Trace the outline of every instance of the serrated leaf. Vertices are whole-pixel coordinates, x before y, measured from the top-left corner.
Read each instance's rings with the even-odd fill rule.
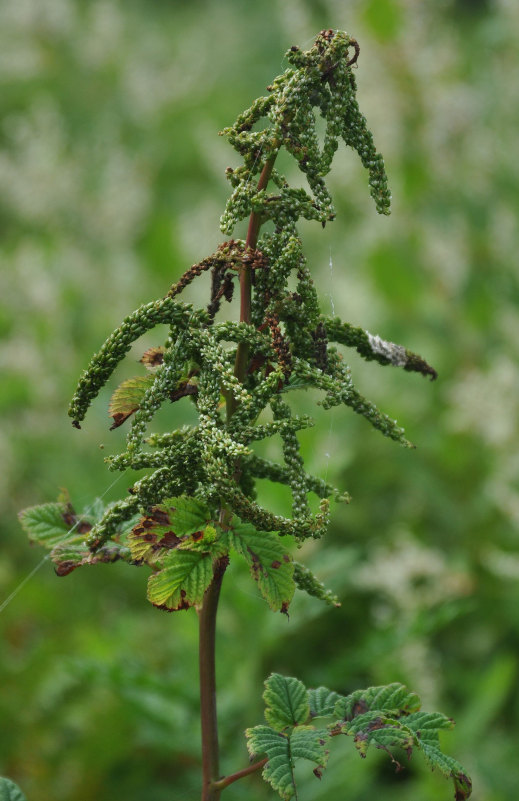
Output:
[[[14,782],[4,777],[0,777],[0,801],[27,801],[26,797]]]
[[[51,552],[50,557],[55,566],[55,571],[58,576],[67,576],[78,567],[103,563],[112,563],[120,559],[129,560],[130,556],[129,548],[122,544],[112,541],[93,552],[86,546],[84,540],[81,536],[69,538],[63,543],[59,543]]]
[[[203,530],[197,531],[190,535],[183,538],[178,546],[178,550],[190,550],[202,553],[210,553],[213,558],[222,556],[228,552],[228,541],[226,537],[221,535],[221,529],[218,530],[209,523]]]
[[[188,536],[204,528],[211,520],[211,513],[208,507],[201,501],[195,498],[184,496],[169,499],[165,502],[175,509],[173,523],[175,532],[179,537]]]
[[[291,556],[285,548],[279,535],[274,532],[257,531],[251,524],[242,522],[235,518],[228,533],[229,544],[241,555],[246,559],[250,567],[252,576],[257,582],[261,593],[273,611],[287,611],[295,590],[294,573],[294,566]]]
[[[77,518],[70,504],[54,503],[49,503],[31,507],[24,510],[18,515],[22,526],[31,541],[50,549],[74,532],[83,534],[90,530],[92,526],[88,520]]]
[[[315,763],[321,770],[327,765],[328,753],[325,747],[330,735],[325,731],[305,726],[297,727],[289,734],[277,731],[267,726],[258,726],[246,731],[248,752],[253,756],[266,755],[268,760],[262,772],[263,777],[279,794],[284,801],[288,801],[296,792],[296,787],[294,773],[294,761],[299,758],[303,758]]]
[[[361,756],[365,756],[369,746],[374,745],[387,751],[398,768],[398,764],[391,751],[396,747],[405,750],[409,758],[413,748],[421,750],[432,769],[438,768],[444,775],[453,779],[457,801],[465,801],[471,794],[471,781],[458,762],[440,751],[439,730],[452,728],[453,721],[441,713],[419,711],[420,701],[416,694],[408,692],[404,686],[396,683],[382,687],[374,687],[361,691],[357,691],[338,701],[335,706],[335,714],[340,715],[343,719],[332,725],[332,729],[340,729],[349,735],[353,735],[355,745]]]
[[[303,683],[296,678],[286,677],[279,674],[272,674],[266,681],[263,696],[266,705],[265,717],[270,726],[280,731],[286,728],[304,724],[310,715],[310,710],[307,691]]]
[[[438,769],[445,776],[453,779],[455,790],[455,801],[465,801],[470,797],[472,790],[472,783],[470,778],[465,772],[463,768],[457,761],[441,752],[440,748],[421,742],[420,748],[424,754],[426,760],[432,769]]]
[[[328,717],[334,714],[336,704],[341,697],[339,694],[324,687],[318,687],[320,688],[308,690],[308,697],[310,709],[310,714],[312,718],[321,717]]]
[[[146,375],[133,377],[122,382],[115,390],[110,400],[108,410],[109,416],[113,418],[112,430],[120,426],[138,409],[147,390],[153,383],[156,378],[152,375]]]
[[[420,737],[429,731],[437,731],[440,729],[451,729],[455,726],[453,720],[441,713],[437,712],[431,712],[419,711],[408,715],[405,719],[405,724],[415,732]]]
[[[201,603],[205,591],[209,585],[213,575],[212,558],[208,555],[190,551],[177,551],[173,550],[168,553],[164,560],[164,568],[150,577],[148,581],[148,599],[154,606],[169,611],[174,611],[187,608]]]
[[[180,537],[173,529],[173,518],[176,510],[167,502],[149,508],[148,513],[140,518],[129,534],[128,543],[133,560],[138,563],[144,562],[153,564],[170,550],[176,548],[181,541]]]
[[[402,684],[393,683],[385,686],[370,687],[365,690],[358,690],[343,698],[337,704],[335,710],[336,715],[346,720],[351,720],[357,715],[373,710],[377,710],[391,716],[396,717],[418,711],[420,707],[420,698],[414,693],[410,692]]]

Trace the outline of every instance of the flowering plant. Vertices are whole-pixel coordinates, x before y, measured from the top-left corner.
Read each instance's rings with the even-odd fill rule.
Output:
[[[109,411],[114,429],[130,419],[125,451],[106,460],[112,471],[148,470],[130,489],[129,497],[93,512],[77,513],[68,498],[22,511],[20,519],[30,538],[48,548],[59,575],[66,575],[83,565],[120,560],[149,567],[148,598],[154,606],[169,612],[195,608],[199,618],[200,690],[202,742],[202,801],[215,801],[229,784],[261,768],[265,779],[286,800],[296,794],[294,763],[299,757],[315,763],[314,774],[320,778],[327,761],[329,740],[341,734],[351,735],[362,757],[371,744],[388,752],[420,750],[430,764],[454,780],[456,799],[468,799],[472,784],[459,764],[440,751],[438,731],[453,724],[442,714],[421,712],[419,698],[398,684],[360,690],[345,696],[322,687],[309,690],[297,679],[273,674],[265,682],[266,723],[247,730],[247,743],[253,762],[247,768],[222,778],[219,770],[215,670],[215,624],[220,588],[230,558],[242,557],[271,609],[286,614],[296,588],[336,607],[338,600],[307,567],[293,558],[293,546],[326,533],[330,501],[347,502],[348,494],[305,471],[296,432],[313,425],[312,418],[295,414],[290,403],[291,391],[313,388],[323,393],[319,401],[326,410],[343,403],[396,443],[410,447],[401,428],[358,392],[338,346],[353,348],[364,358],[436,378],[436,373],[418,354],[322,313],[297,228],[298,219],[315,220],[324,226],[336,217],[326,180],[340,138],[357,153],[368,172],[370,191],[378,213],[389,214],[390,198],[384,164],[357,103],[353,67],[359,56],[359,43],[342,31],[324,30],[307,52],[293,46],[286,54],[290,67],[223,133],[244,161],[239,167],[226,169],[233,190],[221,219],[221,230],[231,238],[238,223],[248,218],[246,239],[229,238],[210,256],[189,268],[162,298],[137,308],[108,338],[81,377],[68,414],[78,429],[91,403],[138,338],[161,323],[170,329],[165,343],[149,349],[142,355],[143,373],[122,383],[112,394]],[[181,402],[195,404],[197,423],[160,434],[147,431],[160,407]],[[275,514],[256,500],[256,480],[267,479],[290,487],[293,511],[289,517]],[[196,309],[178,299],[184,288],[204,271],[211,271],[211,291],[207,308]],[[281,149],[293,156],[309,187],[293,188],[275,166]],[[269,461],[254,452],[254,442],[280,436],[284,462]],[[231,302],[236,284],[240,292],[240,314],[237,322],[217,320],[222,301]],[[315,124],[319,115],[325,122],[324,140],[321,144]],[[311,509],[310,493],[319,499],[318,511]]]

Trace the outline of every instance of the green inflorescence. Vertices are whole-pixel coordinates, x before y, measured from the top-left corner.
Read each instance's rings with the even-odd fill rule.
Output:
[[[336,216],[325,180],[340,140],[356,151],[368,172],[370,191],[379,214],[389,214],[390,198],[382,156],[377,152],[356,98],[356,82],[351,68],[358,55],[358,44],[343,31],[322,31],[307,52],[293,46],[286,54],[290,67],[268,87],[268,95],[260,98],[222,133],[243,159],[241,166],[226,171],[233,190],[221,219],[221,230],[231,237],[236,225],[248,216],[257,234],[252,238],[226,240],[213,255],[190,268],[162,299],[139,307],[111,334],[81,377],[68,411],[78,429],[89,406],[137,338],[160,323],[170,327],[165,346],[148,350],[141,361],[148,370],[146,377],[124,381],[112,398],[113,429],[131,417],[125,452],[108,458],[110,470],[149,470],[130,490],[130,497],[111,505],[86,533],[86,543],[92,554],[118,538],[134,517],[174,496],[205,503],[214,522],[238,519],[259,531],[290,535],[297,541],[323,536],[329,520],[329,500],[348,501],[348,495],[305,471],[297,432],[314,424],[310,418],[295,415],[289,402],[292,390],[313,388],[323,393],[319,402],[325,409],[346,404],[386,436],[408,447],[403,430],[355,389],[348,366],[333,343],[355,348],[363,357],[435,377],[435,372],[417,355],[360,329],[321,314],[316,290],[304,257],[297,225],[300,218],[325,224]],[[196,406],[198,424],[159,435],[148,430],[159,407],[186,397]],[[292,516],[275,515],[256,501],[256,484],[261,478],[287,485],[292,495]],[[246,271],[250,278],[250,310],[240,322],[223,322],[216,319],[222,301],[232,299],[234,286]],[[184,288],[204,271],[212,271],[211,295],[206,309],[195,309],[177,298]],[[282,148],[293,156],[310,189],[292,188],[273,163]],[[328,602],[336,602],[311,573],[297,565],[294,576],[299,587]],[[254,452],[254,443],[275,436],[281,438],[283,463],[271,462]],[[320,141],[316,126],[319,116],[325,123],[324,139]],[[312,511],[309,494],[319,498],[319,511]]]

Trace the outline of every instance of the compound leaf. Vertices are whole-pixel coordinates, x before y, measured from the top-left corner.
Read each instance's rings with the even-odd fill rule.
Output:
[[[327,731],[304,726],[294,728],[290,734],[277,731],[267,726],[257,726],[246,731],[247,745],[251,757],[264,754],[269,758],[262,772],[263,777],[281,797],[285,801],[293,797],[296,792],[296,786],[294,772],[294,763],[297,758],[304,758],[318,765],[313,773],[320,777],[322,769],[327,765],[328,753],[325,746],[329,738]]]
[[[20,512],[19,517],[22,527],[28,535],[30,541],[51,549],[65,538],[71,531],[77,531],[78,524],[75,517],[71,516],[69,507],[65,504],[57,503],[47,503],[42,505],[30,507]],[[91,524],[87,525],[91,528]]]
[[[371,687],[364,690],[358,690],[343,698],[336,705],[335,714],[346,720],[352,720],[355,716],[371,710],[376,710],[392,717],[396,717],[418,711],[420,707],[420,700],[417,694],[410,692],[402,684],[394,683],[384,686]]]
[[[14,782],[4,777],[0,777],[0,801],[27,801],[26,797]]]
[[[441,752],[439,738],[439,730],[452,728],[453,721],[441,713],[420,711],[420,701],[416,693],[410,693],[403,685],[395,683],[384,687],[375,687],[357,691],[339,700],[335,705],[335,713],[343,718],[330,727],[334,733],[341,730],[348,735],[353,735],[355,746],[363,758],[371,744],[389,753],[393,761],[398,764],[392,753],[392,749],[396,747],[405,750],[409,758],[414,748],[422,752],[431,769],[437,768],[441,773],[454,781],[456,801],[464,801],[469,798],[472,789],[471,780],[457,761]]]
[[[457,761],[441,752],[439,747],[432,746],[427,743],[421,742],[420,747],[431,769],[437,768],[442,774],[448,778],[452,778],[454,782],[455,792],[455,801],[465,801],[470,797],[472,790],[472,783],[470,778],[465,772],[463,768]]]
[[[174,509],[174,516],[173,523],[175,532],[179,537],[191,535],[204,528],[211,520],[211,513],[208,507],[201,501],[195,498],[184,496],[168,499],[165,503]]]
[[[339,694],[324,687],[318,687],[320,688],[308,690],[308,697],[310,709],[310,714],[312,718],[321,717],[328,717],[333,715],[337,702],[341,697]]]
[[[69,574],[78,567],[103,563],[111,563],[123,559],[128,561],[131,555],[129,548],[122,544],[111,541],[94,552],[89,549],[81,535],[72,538],[68,538],[55,546],[51,552],[50,557],[55,566],[55,571],[58,576],[64,576]]]
[[[275,729],[280,731],[286,728],[304,724],[310,715],[310,709],[307,690],[300,680],[273,673],[266,681],[263,696],[266,705],[265,716],[268,723]]]
[[[285,548],[278,534],[274,532],[258,531],[251,524],[242,522],[234,518],[232,526],[228,533],[229,544],[241,555],[247,560],[253,577],[257,582],[261,593],[273,611],[281,611],[286,613],[295,591],[294,568],[292,558]]]
[[[212,578],[213,573],[212,560],[211,556],[194,551],[184,551],[172,550],[165,556],[163,569],[151,576],[148,581],[148,600],[155,606],[170,612],[191,607],[202,602],[203,596]]]
[[[133,560],[139,564],[144,562],[151,563],[155,562],[169,550],[177,547],[181,539],[173,529],[173,518],[176,510],[167,503],[150,507],[133,528],[128,538],[128,542]]]

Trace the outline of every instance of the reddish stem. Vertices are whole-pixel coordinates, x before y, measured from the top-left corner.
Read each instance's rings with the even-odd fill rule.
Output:
[[[236,781],[259,770],[268,762],[268,758],[266,756],[265,758],[253,764],[242,770],[228,776],[214,783],[214,787],[221,791]]]

